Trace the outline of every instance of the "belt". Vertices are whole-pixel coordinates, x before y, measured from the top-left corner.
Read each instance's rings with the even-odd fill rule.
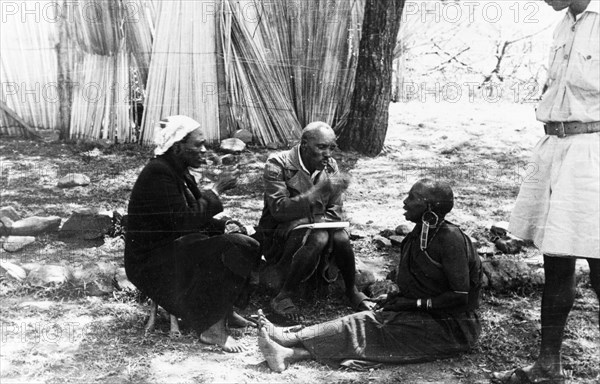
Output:
[[[562,138],[568,135],[582,134],[589,133],[600,132],[600,122],[549,122],[544,125],[545,134],[550,135],[554,135]]]

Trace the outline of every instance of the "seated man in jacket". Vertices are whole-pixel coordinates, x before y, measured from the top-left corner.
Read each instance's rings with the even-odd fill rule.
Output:
[[[332,154],[336,147],[336,137],[331,127],[324,122],[313,122],[306,126],[302,132],[301,143],[288,151],[271,155],[267,161],[264,173],[264,209],[259,224],[259,230],[262,235],[263,252],[281,286],[279,293],[270,303],[274,313],[293,321],[301,320],[298,309],[292,301],[292,294],[295,288],[318,271],[322,272],[329,260],[320,260],[324,255],[324,250],[330,250],[330,256],[339,269],[345,283],[346,295],[357,309],[368,309],[375,304],[366,300],[367,296],[359,292],[355,285],[355,258],[348,234],[344,229],[311,229],[293,230],[296,226],[307,223],[341,221],[342,201],[342,193],[348,186],[348,180],[341,176]]]

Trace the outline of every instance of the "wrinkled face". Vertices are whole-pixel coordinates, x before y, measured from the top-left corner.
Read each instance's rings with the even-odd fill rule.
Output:
[[[324,169],[328,163],[333,153],[337,146],[334,132],[330,129],[320,129],[305,141],[302,142],[301,147],[301,154],[303,162],[309,171],[320,170]]]
[[[205,140],[201,129],[199,128],[190,133],[185,142],[179,144],[179,149],[176,153],[181,159],[186,166],[194,168],[200,167],[202,163],[204,157],[203,155],[206,151],[205,145]]]
[[[404,215],[407,220],[412,222],[417,223],[421,222],[422,215],[427,211],[428,207],[428,202],[431,203],[431,199],[427,200],[428,192],[426,187],[422,184],[417,182],[411,189],[408,194],[408,196],[403,202],[405,211]]]
[[[573,1],[574,0],[544,0],[547,4],[551,6],[555,11],[559,11],[564,9],[570,6]]]

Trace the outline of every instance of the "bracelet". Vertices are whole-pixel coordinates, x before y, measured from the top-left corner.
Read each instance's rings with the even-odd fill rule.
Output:
[[[427,298],[426,305],[426,309],[429,311],[432,307],[432,301],[430,297],[428,300]]]
[[[422,301],[420,298],[418,299],[417,300],[416,306],[419,310],[422,306]]]

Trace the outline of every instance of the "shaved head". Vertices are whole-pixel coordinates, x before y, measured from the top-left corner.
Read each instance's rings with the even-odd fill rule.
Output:
[[[437,214],[442,217],[452,210],[454,202],[454,197],[453,192],[449,184],[445,182],[426,178],[417,181],[415,185],[419,184],[423,187],[422,191],[427,202],[431,204],[431,209]]]
[[[319,122],[312,122],[307,125],[302,131],[301,141],[305,142],[311,139],[313,139],[321,135],[326,136],[331,136],[335,137],[335,134],[333,130],[329,125],[324,122],[317,121]]]

